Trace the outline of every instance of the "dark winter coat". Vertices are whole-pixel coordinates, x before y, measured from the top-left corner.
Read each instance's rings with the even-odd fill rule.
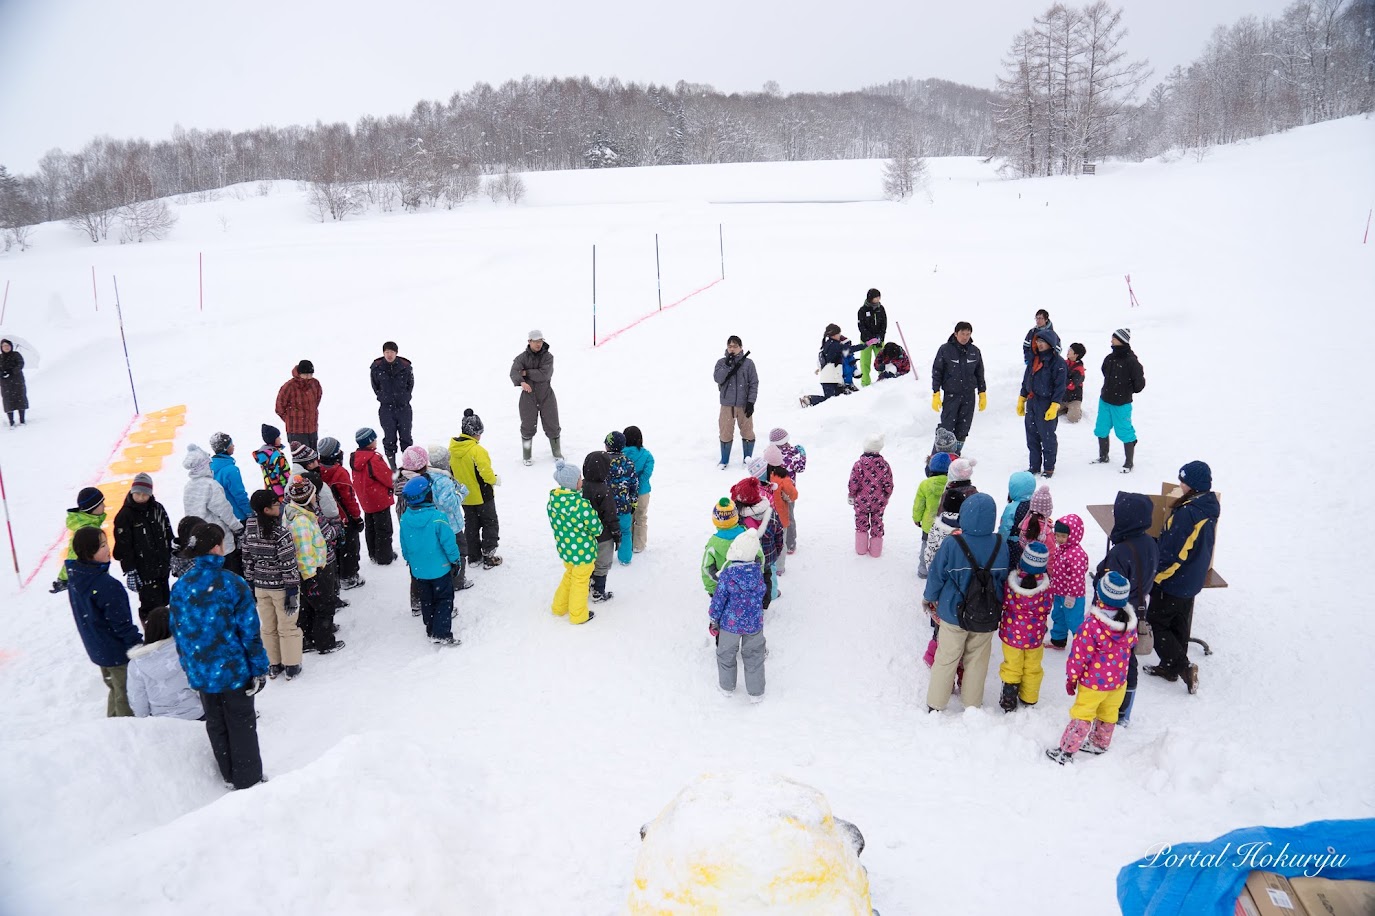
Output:
[[[898,355],[889,359],[887,355],[887,347],[879,350],[873,359],[873,369],[882,377],[888,376],[899,377],[911,373],[911,362],[905,351],[898,347]]]
[[[953,333],[944,345],[940,347],[933,362],[931,379],[933,392],[945,391],[948,395],[957,396],[986,391],[984,368],[980,349],[971,341],[966,345],[960,345]]]
[[[598,538],[598,542],[619,540],[620,530],[615,496],[607,482],[611,466],[611,455],[606,452],[594,452],[588,454],[583,464],[582,473],[583,480],[582,495],[593,507],[602,523],[602,531]]]
[[[1216,526],[1220,515],[1220,504],[1214,492],[1191,492],[1177,503],[1166,520],[1158,539],[1159,559],[1155,583],[1166,593],[1176,597],[1191,598],[1197,595],[1206,583],[1214,548]]]
[[[67,592],[76,626],[91,662],[101,667],[116,667],[128,664],[127,649],[142,643],[141,634],[133,622],[128,596],[124,585],[110,575],[108,563],[86,563],[76,560],[67,560],[65,564],[69,586]]]
[[[519,387],[523,381],[529,383],[537,396],[550,388],[554,371],[554,359],[547,340],[538,353],[534,351],[528,346],[514,358],[510,372],[510,377],[514,386]]]
[[[378,357],[372,363],[370,369],[371,386],[380,405],[397,408],[409,407],[414,384],[414,379],[411,361],[398,355],[390,364],[384,357]]]
[[[8,412],[28,409],[26,383],[23,371],[24,359],[17,349],[12,349],[8,352],[0,353],[0,399],[3,403],[3,411]]]
[[[1083,362],[1079,361],[1072,363],[1066,361],[1067,374],[1066,395],[1066,402],[1082,401],[1086,372]]]
[[[1058,353],[1059,337],[1047,327],[1032,336],[1044,338],[1052,347],[1043,354],[1035,353],[1026,365],[1020,393],[1030,401],[1036,401],[1045,406],[1052,402],[1064,404],[1068,374],[1064,359]]]
[[[140,578],[147,580],[165,580],[170,576],[174,534],[166,509],[153,498],[142,504],[136,503],[129,493],[123,505],[115,517],[113,559],[119,562],[123,573],[137,572]]]
[[[1110,405],[1119,406],[1131,403],[1134,394],[1141,392],[1145,386],[1144,370],[1138,358],[1128,345],[1113,347],[1102,363],[1102,370],[1104,380],[1100,398]]]
[[[196,558],[192,568],[176,582],[171,591],[170,626],[178,648],[181,664],[191,687],[205,693],[220,693],[245,687],[253,677],[267,675],[269,662],[260,636],[261,626],[251,588],[242,578],[223,569],[223,556],[207,555]]]
[[[825,336],[822,341],[818,356],[819,369],[828,366],[840,366],[847,355],[846,347],[841,341]]]
[[[634,469],[634,465],[623,452],[608,452],[610,470],[607,480],[614,496],[617,512],[622,515],[632,513],[639,498],[639,481]]]
[[[857,315],[860,342],[864,345],[869,345],[869,341],[876,338],[880,345],[885,342],[887,324],[886,311],[881,302],[877,303],[866,301],[859,309]]]
[[[1028,331],[1024,339],[1023,346],[1024,363],[1028,363],[1031,361],[1033,340],[1038,331],[1050,331],[1054,333],[1053,322],[1048,321],[1044,329],[1040,328],[1034,327]],[[1058,334],[1056,348],[1058,351]]]
[[[300,573],[291,529],[281,518],[273,519],[269,530],[258,516],[254,514],[246,521],[244,537],[240,547],[244,578],[251,587],[275,590],[300,587]]]
[[[316,378],[307,379],[301,378],[298,368],[293,367],[290,379],[281,386],[275,403],[275,412],[282,420],[287,432],[314,433],[318,431],[318,410],[322,397],[322,387]]]
[[[1007,580],[1009,567],[1007,544],[996,535],[997,509],[991,496],[976,493],[964,501],[959,516],[960,533],[976,561],[982,564],[992,559],[990,570],[994,586],[1001,595]],[[944,622],[959,626],[959,606],[973,577],[973,569],[954,536],[945,538],[931,561],[923,600],[936,603],[939,617]]]
[[[718,386],[720,397],[720,406],[743,407],[756,401],[758,392],[758,377],[753,361],[742,353],[732,356],[728,353],[715,363],[714,380]]]
[[[1109,547],[1107,555],[1097,566],[1093,579],[1095,584],[1109,571],[1115,571],[1127,578],[1131,586],[1129,601],[1140,612],[1145,606],[1146,597],[1151,590],[1158,567],[1158,550],[1156,542],[1147,532],[1152,522],[1153,504],[1147,495],[1119,491],[1114,502],[1114,526],[1109,535]]]

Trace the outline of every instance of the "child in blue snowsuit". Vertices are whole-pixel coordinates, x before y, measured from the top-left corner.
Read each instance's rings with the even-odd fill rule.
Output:
[[[611,457],[611,472],[607,482],[614,495],[621,534],[620,543],[617,549],[617,556],[621,565],[630,565],[633,555],[633,537],[634,515],[640,492],[640,483],[632,461],[623,453],[627,443],[625,435],[619,431],[613,431],[604,438],[605,449]]]
[[[637,503],[633,513],[633,553],[643,552],[647,546],[647,514],[651,492],[651,479],[654,468],[654,456],[644,445],[642,431],[636,426],[627,426],[623,432],[627,443],[624,454],[631,462],[639,483],[639,493]]]

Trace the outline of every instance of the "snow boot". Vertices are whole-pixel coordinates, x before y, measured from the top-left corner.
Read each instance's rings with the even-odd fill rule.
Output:
[[[585,620],[580,623],[576,623],[573,625],[582,625],[591,622],[596,616],[594,611],[589,610],[586,620]]]
[[[875,535],[870,538],[868,548],[868,554],[873,558],[878,558],[882,555],[883,541],[883,535]]]
[[[1091,464],[1104,463],[1108,463],[1110,460],[1109,450],[1110,450],[1110,438],[1098,438],[1099,448],[1099,455]]]
[[[934,662],[938,646],[937,638],[934,635],[930,640],[923,656],[923,660],[926,666],[930,668],[934,666]]]
[[[595,575],[591,577],[591,586],[589,600],[596,603],[600,603],[610,600],[614,597],[614,593],[607,590],[606,585],[606,575]]]
[[[471,588],[474,584],[466,575],[468,564],[466,556],[460,558],[459,563],[455,565],[453,574],[454,588],[456,592]]]
[[[453,647],[461,645],[461,641],[451,635],[442,637],[438,636],[431,637],[432,644],[442,647]]]
[[[749,460],[752,456],[756,440],[742,438],[743,460],[742,464],[747,464]]]
[[[867,531],[855,531],[855,548],[856,554],[862,556],[867,554],[869,550],[869,536]]]
[[[1199,670],[1197,664],[1191,663],[1186,667],[1182,676],[1190,694],[1196,694],[1198,687],[1198,680]]]
[[[522,439],[522,462],[524,466],[530,466],[533,464],[532,457],[532,439]]]
[[[1049,643],[1052,648],[1059,650],[1064,650],[1067,645],[1067,639],[1057,640],[1052,638]]]
[[[1168,682],[1178,682],[1179,676],[1169,671],[1160,665],[1149,665],[1142,668],[1143,672],[1149,676],[1158,677]]]
[[[1017,701],[1018,685],[1004,682],[1001,691],[999,699],[999,706],[1005,713],[1009,713],[1013,711],[1017,708]]]
[[[340,586],[341,590],[349,590],[360,587],[365,584],[365,580],[359,575],[355,575],[344,578],[340,580]]]
[[[1101,755],[1109,749],[1115,725],[1099,720],[1095,720],[1088,736],[1081,748],[1084,752],[1093,755]]]
[[[1121,470],[1123,474],[1131,473],[1134,468],[1134,454],[1137,443],[1136,441],[1124,443],[1125,457],[1125,462]]]
[[[275,679],[285,671],[283,664],[274,664],[269,666],[268,675],[269,679]]]
[[[284,673],[286,680],[290,681],[301,674],[302,669],[302,665],[290,665],[285,667]]]
[[[330,648],[316,650],[319,655],[325,655],[334,653],[344,648],[346,644],[343,640],[337,640]]]
[[[1073,762],[1073,755],[1066,752],[1057,747],[1055,748],[1050,748],[1045,751],[1047,757],[1056,763],[1062,765]]]
[[[482,563],[484,569],[492,569],[502,564],[503,559],[495,553],[495,549],[483,552]]]
[[[397,466],[396,462],[395,453],[388,453],[386,456],[386,460],[393,474],[395,474],[397,470]]]
[[[68,586],[67,580],[54,580],[50,589],[50,593],[55,594],[61,593],[67,590]]]
[[[724,470],[728,467],[733,444],[733,440],[720,442],[720,456],[719,469]]]
[[[1053,477],[1054,471],[1053,469],[1046,469],[1039,475],[1044,479],[1049,479]]]
[[[1090,732],[1091,723],[1083,720],[1071,719],[1062,735],[1059,747],[1047,751],[1047,756],[1061,764],[1071,761],[1075,753],[1082,748]]]
[[[556,436],[557,437],[550,437],[549,440],[552,454],[555,459],[564,459],[561,450],[560,438]]]

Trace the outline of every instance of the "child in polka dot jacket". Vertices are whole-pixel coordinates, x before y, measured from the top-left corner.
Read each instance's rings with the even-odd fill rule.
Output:
[[[1084,619],[1088,557],[1081,545],[1085,527],[1077,514],[1069,514],[1057,520],[1054,527],[1057,547],[1049,566],[1052,594],[1055,600],[1051,615],[1050,646],[1064,650],[1069,634],[1077,632]]]
[[[1018,567],[1018,575],[1009,576],[1004,593],[1003,610],[999,631],[1003,652],[1003,661],[999,669],[1002,688],[999,704],[1005,713],[1017,709],[1018,700],[1029,707],[1037,702],[1044,673],[1042,665],[1043,644],[1053,603],[1050,578],[1046,571],[1049,550],[1040,541],[1032,541],[1025,546]]]

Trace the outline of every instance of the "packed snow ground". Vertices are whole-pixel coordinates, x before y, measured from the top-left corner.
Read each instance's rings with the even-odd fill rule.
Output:
[[[77,488],[93,480],[132,413],[109,276],[117,274],[140,406],[190,405],[175,456],[156,477],[157,496],[180,516],[184,444],[230,431],[250,490],[258,478],[249,454],[293,363],[310,357],[325,388],[321,430],[342,440],[377,420],[366,368],[388,338],[415,362],[417,441],[446,441],[469,405],[482,415],[497,472],[504,564],[459,598],[461,649],[436,652],[407,608],[405,566],[373,567],[339,618],[349,647],[260,694],[261,740],[269,785],[226,794],[198,722],[104,719],[104,685],[82,651],[65,598],[46,594],[54,561],[22,592],[6,577],[0,619],[0,880],[6,913],[321,911],[610,914],[624,907],[643,825],[702,771],[780,773],[821,789],[836,813],[863,828],[874,903],[884,913],[1028,911],[1097,914],[1113,910],[1115,870],[1161,842],[1205,839],[1236,827],[1372,815],[1369,648],[1375,636],[1365,584],[1372,438],[1368,399],[1375,249],[1360,238],[1375,192],[1375,122],[1351,118],[1217,151],[1205,161],[1104,166],[1096,178],[1002,182],[978,160],[933,160],[929,197],[902,206],[876,200],[879,162],[797,163],[526,175],[526,203],[315,223],[294,185],[175,207],[181,221],[167,242],[93,246],[61,224],[41,227],[30,252],[0,255],[0,281],[12,281],[1,333],[25,337],[43,356],[30,378],[31,425],[0,437],[0,458],[25,577],[57,536]],[[1194,630],[1213,644],[1197,694],[1144,678],[1132,723],[1107,756],[1057,768],[1042,756],[1067,721],[1058,653],[1051,652],[1040,706],[1005,717],[994,705],[997,646],[984,710],[928,716],[911,504],[935,423],[928,381],[931,355],[959,319],[971,320],[988,366],[989,410],[978,415],[965,453],[980,459],[974,482],[1002,503],[1008,474],[1027,465],[1015,411],[1022,337],[1037,307],[1048,308],[1063,339],[1087,344],[1091,398],[1111,330],[1129,325],[1149,379],[1135,414],[1141,442],[1134,476],[1092,466],[1092,423],[1060,424],[1061,462],[1052,486],[1057,515],[1110,501],[1120,486],[1152,493],[1188,459],[1208,460],[1224,504],[1215,565],[1232,587],[1200,596]],[[799,501],[800,544],[767,619],[769,694],[758,708],[717,695],[698,565],[712,504],[742,473],[717,471],[713,366],[728,333],[741,334],[762,376],[756,428],[786,427],[810,452]],[[649,550],[609,577],[616,596],[589,627],[573,628],[547,611],[560,571],[543,509],[553,466],[541,437],[534,468],[521,468],[510,364],[532,326],[543,330],[556,355],[566,454],[580,459],[610,429],[639,424],[656,459]],[[921,380],[903,379],[803,412],[822,328],[832,320],[848,330],[870,285],[905,331]],[[897,481],[882,560],[854,556],[844,482],[864,434],[882,429]],[[666,304],[719,275],[717,224],[724,224],[727,281],[596,349],[590,348],[590,245],[598,244],[598,322],[603,335],[654,308],[653,233],[660,233]],[[206,257],[205,311],[197,312],[197,253]],[[1096,563],[1105,539],[1090,521],[1086,546]],[[1127,307],[1128,272],[1142,307]]]

